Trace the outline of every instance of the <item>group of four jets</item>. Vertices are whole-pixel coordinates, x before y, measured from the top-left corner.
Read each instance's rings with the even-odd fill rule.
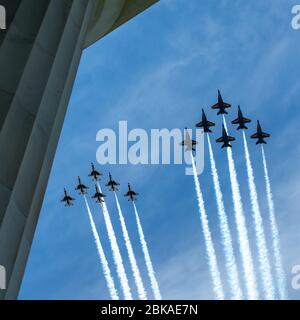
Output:
[[[101,203],[104,202],[104,197],[106,197],[106,195],[101,192],[96,183],[95,188],[96,192],[95,193],[92,197],[94,200],[95,198],[97,203]],[[109,180],[106,186],[109,187],[109,191],[114,191],[112,192],[118,191],[118,188],[117,188],[120,184],[113,180],[111,175],[109,172]],[[68,195],[67,191],[68,190],[64,189],[64,196],[62,200],[61,201],[65,203],[65,206],[74,206],[73,202],[75,199]],[[82,183],[80,177],[78,177],[78,184],[75,189],[76,190],[82,195],[87,194],[87,191],[88,187]],[[133,201],[137,200],[136,196],[139,194],[132,190],[130,185],[128,182],[128,190],[126,194],[123,195],[128,198],[129,201]],[[90,174],[88,175],[95,181],[99,181],[102,174],[96,170],[93,163],[92,164],[92,170]]]
[[[241,110],[240,106],[238,106],[238,115],[237,119],[233,120],[232,124],[238,125],[237,130],[249,129],[245,124],[251,122],[251,119],[244,117]],[[212,106],[212,109],[219,109],[217,115],[222,115],[229,113],[225,110],[231,107],[231,105],[223,101],[220,91],[218,89],[218,102]],[[257,132],[250,136],[253,139],[258,139],[256,144],[266,144],[266,141],[263,139],[270,137],[270,134],[263,132],[259,121],[257,121]],[[215,123],[208,121],[204,111],[202,108],[202,117],[201,122],[197,123],[196,126],[198,128],[202,128],[205,133],[210,133],[213,131],[209,128],[215,126]],[[233,146],[229,143],[235,140],[235,137],[229,136],[223,124],[222,129],[222,136],[215,141],[219,143],[223,143],[222,148],[229,147]],[[187,146],[186,151],[195,151],[194,145],[196,145],[197,141],[191,139],[186,128],[186,135],[185,140],[181,142],[181,146]]]

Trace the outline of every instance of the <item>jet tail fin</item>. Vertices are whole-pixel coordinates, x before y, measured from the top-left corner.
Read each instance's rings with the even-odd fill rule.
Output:
[[[223,114],[227,114],[228,116],[228,113],[225,109],[223,110],[218,111],[217,115]]]
[[[241,125],[239,125],[237,129],[237,130],[246,129],[247,131],[248,127],[243,124]]]

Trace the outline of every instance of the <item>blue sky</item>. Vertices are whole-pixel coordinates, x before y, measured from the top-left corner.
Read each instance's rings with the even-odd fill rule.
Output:
[[[102,128],[117,129],[119,120],[127,120],[130,128],[176,128],[193,127],[200,117],[202,107],[206,109],[208,118],[217,123],[212,138],[220,137],[221,120],[209,107],[216,102],[217,89],[221,89],[225,100],[234,105],[227,120],[235,119],[237,104],[241,105],[245,116],[261,120],[264,130],[273,134],[266,149],[281,239],[282,251],[290,298],[299,299],[300,293],[291,288],[291,268],[300,262],[299,232],[300,172],[298,162],[300,151],[298,137],[300,80],[299,75],[300,32],[291,28],[291,8],[296,1],[272,0],[234,1],[164,0],[86,50],[83,55],[57,151],[19,299],[109,299],[83,202],[78,195],[75,208],[65,208],[59,203],[64,185],[73,191],[78,174],[92,187],[87,175],[91,161],[95,161],[97,147],[96,134]],[[184,165],[114,165],[98,167],[106,176],[110,170],[121,185],[120,198],[140,269],[150,297],[150,288],[139,243],[132,207],[122,196],[129,180],[140,195],[137,204],[163,297],[167,299],[214,299],[192,177],[184,175]],[[205,169],[200,177],[210,224],[226,291],[229,296],[215,200],[207,150],[205,145]],[[255,262],[257,267],[257,259],[241,135],[230,125],[230,132],[238,138],[234,145],[234,152]],[[233,215],[226,153],[214,144],[214,149],[241,275],[241,267]],[[269,244],[270,234],[267,221],[267,209],[260,149],[249,141],[261,208]],[[134,296],[137,296],[127,257],[113,196],[108,194],[108,204]],[[107,257],[119,289],[101,210],[90,201]],[[256,124],[252,123],[247,136],[254,132]]]

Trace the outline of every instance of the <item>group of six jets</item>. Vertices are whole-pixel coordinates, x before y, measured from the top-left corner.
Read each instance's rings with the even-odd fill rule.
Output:
[[[218,89],[218,102],[212,106],[212,109],[219,109],[217,115],[222,115],[229,113],[225,110],[231,107],[231,105],[223,101],[220,91]],[[248,129],[245,124],[251,122],[251,119],[244,117],[241,110],[240,106],[238,106],[238,115],[237,119],[233,120],[232,124],[238,125],[237,130],[241,130]],[[266,144],[265,138],[269,138],[270,134],[263,132],[259,121],[257,121],[257,132],[251,135],[251,139],[258,139],[256,144]],[[228,134],[223,123],[222,128],[222,136],[215,141],[219,143],[223,143],[222,148],[229,147],[233,146],[229,143],[237,139],[228,135]],[[205,133],[212,133],[210,127],[215,126],[215,123],[208,121],[204,111],[202,108],[202,117],[201,122],[197,123],[196,126],[198,128],[202,128]],[[186,133],[185,140],[181,142],[181,146],[186,146],[186,151],[195,151],[194,145],[196,145],[197,141],[191,139],[188,132],[186,127]]]
[[[106,196],[106,195],[101,192],[96,183],[95,187],[95,191],[96,191],[94,195],[92,195],[92,198],[96,200],[97,203],[103,203]],[[111,173],[109,173],[109,180],[107,184],[106,185],[109,189],[109,191],[114,191],[112,192],[119,191],[117,187],[121,184],[112,179]],[[87,189],[89,189],[88,187],[81,182],[81,178],[79,176],[78,178],[78,184],[75,188],[76,192],[77,190],[80,195],[83,195],[87,194]],[[128,182],[128,191],[124,195],[126,198],[127,196],[129,201],[133,201],[137,200],[137,195],[139,194],[132,190],[130,185]],[[65,206],[73,206],[74,204],[73,202],[75,199],[68,195],[68,193],[66,189],[64,189],[64,196],[62,200],[61,201],[65,203]],[[94,164],[92,162],[92,170],[89,176],[96,182],[100,180],[100,178],[103,174],[97,171],[95,168]]]

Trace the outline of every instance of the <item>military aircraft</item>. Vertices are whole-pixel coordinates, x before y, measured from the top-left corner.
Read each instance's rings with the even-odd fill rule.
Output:
[[[65,188],[64,191],[64,198],[60,201],[65,202],[65,206],[72,206],[75,205],[71,202],[75,200],[75,199],[71,197],[67,194],[67,190]]]
[[[123,196],[128,197],[129,197],[128,200],[129,201],[135,201],[137,200],[136,196],[139,194],[137,193],[132,190],[131,191],[131,187],[129,183],[128,184],[128,189],[129,189],[127,193]]]
[[[100,191],[97,185],[95,185],[95,188],[96,192],[92,197],[93,199],[97,199],[96,201],[97,203],[101,203],[105,201],[104,200],[103,198],[107,196],[100,192]]]
[[[238,106],[238,118],[232,121],[232,124],[239,124],[238,128],[237,129],[237,130],[244,129],[248,129],[246,125],[245,127],[245,123],[250,123],[252,119],[244,118],[242,112],[240,108],[240,106]]]
[[[205,133],[211,132],[209,133],[213,132],[208,128],[216,125],[215,124],[215,123],[208,121],[204,111],[202,108],[202,121],[196,124],[196,127],[200,128],[204,128],[203,129]]]
[[[232,145],[228,142],[235,141],[235,138],[231,136],[228,135],[224,126],[223,124],[222,129],[222,137],[221,137],[217,139],[216,138],[216,142],[220,143],[223,142],[222,148],[229,147],[233,148],[232,147]]]
[[[257,132],[255,134],[251,135],[252,140],[253,139],[257,139],[259,140],[255,143],[258,144],[267,144],[267,142],[263,139],[271,137],[269,136],[271,135],[262,131],[261,126],[259,121],[257,121]]]
[[[220,92],[220,90],[218,90],[218,102],[210,108],[215,109],[219,109],[218,113],[217,114],[217,115],[224,114],[228,114],[228,112],[224,109],[232,107],[230,106],[232,105],[224,102]]]
[[[80,178],[78,175],[78,180],[79,184],[76,186],[75,190],[79,190],[79,194],[82,194],[83,195],[88,193],[84,190],[88,189],[88,187],[83,184],[82,183]]]
[[[110,188],[108,189],[111,191],[118,191],[117,185],[118,187],[120,184],[113,180],[110,172],[109,175],[109,182],[105,185]]]
[[[196,151],[194,147],[192,147],[198,143],[198,142],[194,140],[191,140],[190,136],[188,132],[187,128],[185,128],[185,140],[184,140],[179,144],[182,146],[186,146],[185,152],[186,151]]]
[[[92,170],[90,174],[88,175],[91,177],[96,181],[100,180],[100,178],[103,174],[99,172],[95,169],[93,162],[91,165],[92,166]]]

